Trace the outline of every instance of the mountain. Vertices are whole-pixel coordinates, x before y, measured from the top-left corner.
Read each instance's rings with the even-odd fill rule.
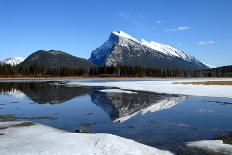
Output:
[[[8,64],[14,66],[18,65],[19,64],[25,60],[25,58],[21,57],[12,57],[14,58],[9,58],[5,59],[0,63],[4,64]]]
[[[40,64],[45,66],[49,68],[57,68],[61,67],[74,68],[89,68],[94,66],[94,64],[93,64],[88,60],[71,55],[62,51],[52,50],[48,51],[42,50],[40,50],[36,52],[27,57],[21,64],[24,65]]]
[[[135,93],[130,94],[122,93],[101,92],[101,91],[97,90],[93,91],[89,94],[91,98],[92,102],[102,109],[108,114],[112,121],[116,122],[118,121],[123,122],[140,113],[141,114],[143,115],[148,112],[155,112],[163,110],[168,109],[176,105],[180,99],[184,99],[184,96],[163,94],[154,93],[146,92],[139,92],[139,94]]]
[[[108,40],[101,46],[92,52],[90,59],[93,63],[99,66],[105,66],[103,65],[109,66],[113,65],[114,66],[124,66],[122,65],[131,66],[141,66],[147,68],[175,69],[206,69],[209,67],[192,56],[189,55],[182,51],[178,50],[172,46],[159,43],[152,41],[149,42],[143,39],[140,41],[133,37],[121,31],[117,32],[113,31],[110,36]]]

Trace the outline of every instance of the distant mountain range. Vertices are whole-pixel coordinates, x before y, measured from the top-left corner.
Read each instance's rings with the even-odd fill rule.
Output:
[[[5,64],[16,65],[20,64],[25,65],[40,64],[50,68],[66,67],[69,68],[89,68],[95,66],[140,66],[146,68],[169,69],[207,69],[212,67],[198,60],[194,57],[169,45],[159,43],[152,41],[149,42],[143,39],[139,40],[121,31],[117,32],[113,31],[110,36],[108,40],[102,45],[91,53],[91,56],[89,60],[71,55],[62,51],[56,50],[44,51],[46,50],[40,50],[33,53],[25,59],[21,57],[9,58],[1,62]]]
[[[2,61],[0,63],[4,64],[8,64],[14,66],[19,64],[25,60],[25,58],[21,57],[12,57],[14,58],[9,58],[5,59]]]

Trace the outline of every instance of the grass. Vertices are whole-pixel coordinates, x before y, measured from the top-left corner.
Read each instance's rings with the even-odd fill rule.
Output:
[[[38,116],[36,117],[23,117],[23,119],[37,120],[52,120],[57,119],[51,116]]]
[[[222,143],[228,144],[232,144],[232,133],[230,133],[226,135],[222,135],[215,138],[215,140],[221,140],[224,142]]]
[[[5,121],[11,121],[16,119],[18,118],[14,115],[12,114],[8,114],[6,115],[0,115],[0,120]]]
[[[23,122],[18,124],[12,125],[16,127],[29,126],[36,125],[34,123],[30,122]]]
[[[5,115],[0,115],[0,120],[3,121],[13,121],[17,119],[30,120],[51,120],[58,119],[51,116],[44,116],[30,117],[18,117],[12,114],[7,114]]]
[[[190,85],[188,84],[197,85],[219,85],[228,86],[232,86],[232,81],[206,81],[202,82],[177,82],[173,84],[179,84]]]

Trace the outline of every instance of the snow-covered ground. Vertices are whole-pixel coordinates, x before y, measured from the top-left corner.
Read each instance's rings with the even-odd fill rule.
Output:
[[[177,82],[187,82],[208,81],[232,81],[232,78],[207,78],[199,79],[201,78],[196,78],[194,79],[160,79],[148,80],[128,81],[130,80],[122,81],[111,81],[107,82],[103,80],[99,80],[94,82],[88,81],[78,81],[73,80],[66,83],[70,86],[78,86],[82,85],[87,86],[99,86],[112,87],[116,87],[121,89],[134,90],[147,91],[159,93],[176,94],[190,95],[199,96],[220,97],[225,97],[232,98],[232,86],[207,85],[192,85],[176,84],[173,83]]]
[[[191,148],[195,148],[207,151],[208,152],[214,153],[216,154],[220,154],[231,155],[232,153],[232,145],[228,144],[224,144],[223,141],[219,140],[201,140],[203,141],[199,141],[191,142],[187,143],[187,146]]]
[[[98,90],[102,92],[115,93],[120,93],[133,94],[138,94],[136,92],[130,91],[119,89],[105,89],[101,90]]]
[[[172,153],[168,151],[164,151],[138,143],[134,141],[120,137],[109,134],[92,134],[74,133],[70,133],[65,131],[42,125],[38,124],[29,126],[13,126],[20,123],[20,122],[0,122],[0,154],[3,155],[38,155],[36,154],[43,155],[94,155],[144,155],[172,155]]]

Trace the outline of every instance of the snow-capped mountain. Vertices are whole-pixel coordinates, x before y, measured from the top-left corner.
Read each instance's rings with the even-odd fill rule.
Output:
[[[124,65],[131,66],[140,66],[148,68],[167,68],[176,69],[174,68],[183,69],[206,69],[209,67],[198,60],[194,57],[169,45],[158,43],[153,41],[139,40],[122,31],[117,32],[113,31],[110,36],[108,40],[101,46],[92,52],[90,59],[93,63],[100,66],[104,65],[111,66],[111,65],[116,66]]]
[[[2,63],[4,64],[8,64],[14,66],[19,64],[25,60],[25,58],[21,57],[14,57],[12,58],[8,58],[3,60]]]

